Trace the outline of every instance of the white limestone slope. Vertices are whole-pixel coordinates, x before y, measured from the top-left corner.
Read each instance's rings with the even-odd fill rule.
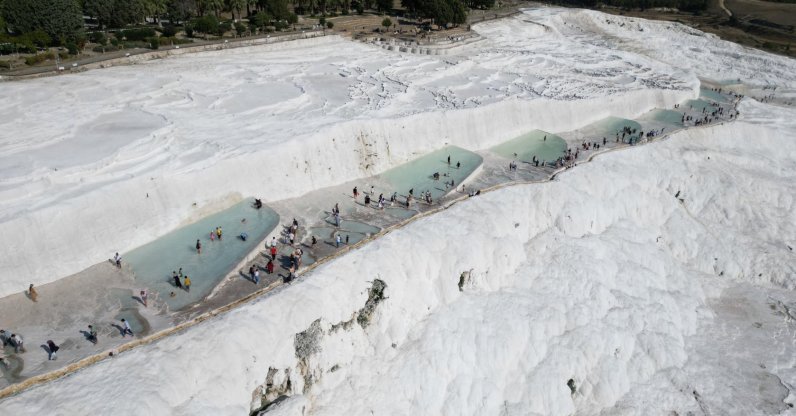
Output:
[[[457,56],[435,57],[393,53],[333,36],[296,42],[187,55],[137,65],[0,85],[0,203],[0,224],[12,242],[0,248],[0,296],[57,279],[147,242],[175,228],[251,195],[270,201],[297,196],[314,189],[377,173],[448,143],[479,150],[535,128],[557,131],[569,130],[610,115],[630,117],[695,96],[698,83],[694,75],[641,55],[598,46],[585,48],[581,42],[555,33],[530,39],[490,29],[503,23],[483,27],[487,41],[462,49]],[[518,19],[512,25],[531,26]]]
[[[783,240],[796,234],[794,130],[772,129],[745,121],[679,133],[666,142],[606,154],[545,184],[516,186],[480,196],[412,224],[332,262],[273,295],[178,334],[1,402],[11,414],[49,412],[75,414],[88,411],[123,414],[243,414],[259,404],[260,386],[271,368],[277,371],[271,382],[280,386],[290,377],[289,398],[270,410],[277,414],[490,414],[611,414],[619,402],[627,414],[654,414],[693,409],[693,399],[677,391],[676,379],[663,378],[664,385],[628,403],[635,390],[674,368],[687,375],[694,362],[707,367],[707,374],[746,365],[725,360],[710,368],[712,354],[699,356],[687,342],[696,332],[711,328],[711,301],[720,295],[720,287],[743,283],[753,292],[796,285],[796,259]],[[369,326],[335,324],[351,320],[365,303],[370,282],[377,277],[387,283],[386,300],[379,304]],[[749,414],[722,389],[722,379],[698,388],[717,414]],[[296,355],[294,337],[320,318],[317,352],[300,362]],[[766,329],[772,336],[760,353],[793,357],[794,346],[787,337],[781,343],[773,334],[792,328],[786,323]],[[460,272],[473,268],[473,280],[460,292],[457,285]],[[727,345],[747,343],[744,334],[727,333]],[[769,368],[773,379],[785,378],[785,369]],[[566,383],[572,377],[578,392],[572,396]]]

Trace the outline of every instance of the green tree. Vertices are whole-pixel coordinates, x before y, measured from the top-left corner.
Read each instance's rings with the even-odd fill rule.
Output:
[[[376,2],[377,10],[382,13],[386,13],[392,10],[393,2],[392,0],[376,0]]]
[[[386,28],[387,28],[391,27],[393,23],[389,17],[386,17],[382,20],[381,25],[383,26]]]
[[[469,8],[476,9],[489,9],[493,7],[494,7],[495,1],[496,0],[468,0],[467,4]]]
[[[213,12],[217,17],[220,10],[224,9],[224,0],[197,0],[199,7],[198,7],[200,15],[204,15],[209,12]]]
[[[20,34],[41,30],[45,32],[53,41],[64,42],[71,39],[75,40],[82,36],[83,24],[82,11],[76,0],[4,0],[1,6],[0,14],[6,22],[8,29],[15,33]]]
[[[202,33],[209,34],[217,33],[219,28],[219,23],[217,18],[213,15],[205,15],[195,20],[193,26],[195,30]]]
[[[332,29],[334,27],[334,23],[331,21],[327,21],[326,26],[328,29]]]
[[[275,19],[280,21],[284,20],[285,22],[289,17],[290,13],[287,0],[260,0],[258,4]]]
[[[263,11],[256,13],[251,19],[250,17],[250,22],[256,27],[263,29],[267,26],[269,26],[273,19],[268,13]]]
[[[237,12],[238,19],[242,19],[242,12],[243,8],[247,5],[247,0],[226,0],[226,4],[227,8],[232,14],[233,19],[235,19],[235,12]]]
[[[195,0],[168,0],[166,7],[166,15],[172,24],[178,24],[187,21],[197,13],[196,4]]]
[[[455,24],[460,24],[466,22],[466,10],[463,3],[459,0],[402,0],[402,5],[411,13],[424,18],[434,19],[435,23],[440,25]]]
[[[156,24],[160,25],[160,17],[166,14],[167,6],[166,0],[143,0],[143,6],[144,16],[152,17]]]

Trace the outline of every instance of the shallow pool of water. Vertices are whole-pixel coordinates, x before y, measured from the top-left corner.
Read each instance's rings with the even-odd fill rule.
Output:
[[[728,103],[729,101],[728,97],[717,92],[711,90],[707,88],[700,88],[700,98],[714,101],[720,103]]]
[[[685,102],[682,106],[684,110],[700,112],[701,113],[706,107],[708,110],[708,112],[712,112],[715,108],[710,101],[705,100],[701,99],[695,100],[689,100]]]
[[[670,125],[676,127],[682,127],[683,125],[682,121],[683,113],[673,110],[666,110],[656,109],[644,115],[641,119],[644,120],[652,120]]]
[[[339,233],[341,237],[341,246],[345,244],[347,235],[349,238],[348,244],[354,244],[362,240],[368,236],[361,233],[339,229],[324,227],[316,227],[311,229],[311,234],[315,236],[318,240],[318,244],[324,244],[334,246],[336,245],[336,237]]]
[[[402,220],[409,218],[417,214],[417,211],[412,210],[403,208],[400,208],[396,206],[396,207],[385,208],[385,213],[393,217],[398,218]]]
[[[435,201],[454,189],[445,187],[445,182],[454,181],[455,187],[460,185],[462,181],[477,169],[481,164],[483,160],[481,156],[473,152],[454,146],[448,146],[420,157],[407,163],[382,173],[380,177],[392,186],[394,191],[404,197],[412,188],[416,199],[423,193],[429,190]],[[439,173],[439,180],[433,178],[433,173]],[[384,195],[389,201],[389,193]],[[399,202],[406,202],[402,197]],[[448,165],[448,156],[451,160]],[[458,162],[461,166],[456,168]]]
[[[531,162],[534,156],[543,161],[551,161],[557,159],[565,154],[567,146],[566,142],[560,137],[540,130],[534,130],[496,146],[490,149],[495,153],[506,158],[527,162]]]
[[[252,206],[253,199],[247,199],[225,210],[206,217],[192,224],[180,228],[128,253],[124,257],[125,261],[131,265],[135,278],[142,286],[160,294],[160,299],[165,300],[171,310],[177,310],[204,297],[272,231],[279,222],[279,214],[265,206],[258,210]],[[172,272],[181,269],[192,281],[190,292],[175,287],[172,277]],[[211,241],[209,233],[218,226],[222,227],[224,239]],[[201,254],[197,254],[195,246],[198,238],[202,245]],[[245,231],[248,235],[247,241],[243,241],[239,236]],[[173,291],[175,296],[169,296]]]

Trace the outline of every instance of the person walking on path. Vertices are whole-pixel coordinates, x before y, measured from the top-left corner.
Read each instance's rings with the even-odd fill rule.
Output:
[[[341,242],[341,237],[338,233],[336,236],[336,247],[340,248],[339,247]]]
[[[48,340],[46,343],[48,347],[49,351],[49,355],[48,360],[54,360],[57,358],[56,355],[57,351],[61,348],[55,344],[52,340]]]
[[[201,243],[199,239],[197,239],[196,244],[196,246],[197,254],[201,254]]]
[[[268,263],[266,265],[266,272],[269,274],[273,274],[274,270],[274,265],[273,261],[269,259]]]
[[[184,279],[184,283],[183,284],[186,291],[187,292],[191,291],[190,290],[191,282],[190,277],[186,275]]]
[[[353,195],[355,200],[357,199],[358,195],[358,190],[356,186],[353,189]]]
[[[147,301],[148,295],[148,293],[146,289],[142,289],[140,292],[140,298],[142,302],[145,307],[148,307]]]
[[[182,285],[179,277],[177,273],[178,272],[173,272],[173,278],[175,286],[175,287],[180,288],[182,288]]]
[[[269,246],[275,248],[277,245],[276,237],[274,236],[273,236]]]
[[[350,244],[349,243],[349,235],[346,235],[345,242],[346,245]]]
[[[121,257],[118,252],[116,252],[114,257],[114,261],[117,268],[121,269]]]
[[[98,335],[96,330],[92,325],[88,325],[88,340],[94,344],[98,344]]]
[[[128,333],[133,338],[134,334],[128,322],[123,318],[122,320],[121,318],[122,328],[122,333],[123,339]]]
[[[273,261],[274,260],[275,262],[277,254],[277,250],[276,246],[272,245],[270,249],[270,253]]]
[[[34,289],[34,284],[31,283],[29,286],[28,294],[33,302],[37,302],[38,294],[35,288]]]
[[[252,274],[253,280],[255,284],[259,284],[260,278],[260,273],[258,268],[255,268]]]

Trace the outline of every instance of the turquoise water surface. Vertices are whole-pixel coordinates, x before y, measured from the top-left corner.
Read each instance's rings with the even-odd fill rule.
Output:
[[[491,148],[494,153],[509,159],[517,159],[518,161],[531,162],[534,156],[543,161],[552,161],[564,156],[567,147],[566,143],[561,137],[539,130],[535,130]]]
[[[124,260],[132,267],[136,280],[153,292],[159,292],[161,300],[165,300],[171,310],[177,310],[197,301],[209,294],[215,286],[280,223],[278,213],[265,206],[258,210],[253,207],[253,199],[247,199],[223,211],[207,216],[192,224],[182,227],[128,253],[124,256]],[[190,292],[175,287],[172,277],[172,272],[181,269],[192,281]],[[211,241],[209,233],[218,226],[222,227],[224,239]],[[197,254],[195,246],[198,238],[202,245],[201,254]],[[248,235],[247,241],[243,241],[239,236],[245,231]],[[171,292],[175,293],[174,297],[169,296]]]
[[[403,196],[407,195],[412,188],[417,199],[424,191],[429,191],[435,201],[453,189],[445,187],[445,183],[453,180],[456,187],[460,186],[463,180],[476,170],[483,163],[483,158],[477,154],[455,146],[448,146],[420,157],[407,163],[387,171],[379,176],[392,186],[393,190]],[[432,179],[435,172],[440,174],[439,180]],[[385,198],[389,199],[389,193],[385,193]],[[450,166],[446,161],[450,157]],[[456,167],[458,161],[460,168]],[[403,197],[399,202],[404,202]]]

